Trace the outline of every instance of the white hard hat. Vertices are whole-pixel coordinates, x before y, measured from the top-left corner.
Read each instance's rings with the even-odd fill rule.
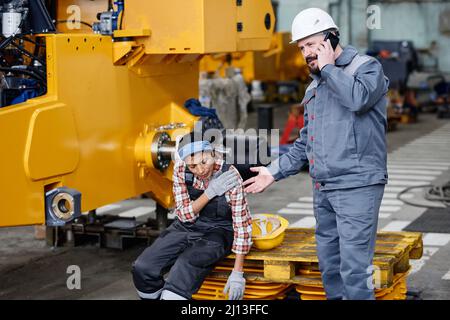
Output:
[[[330,29],[334,29],[339,30],[335,23],[333,19],[328,13],[321,9],[317,8],[311,8],[301,11],[294,19],[292,25],[292,41],[289,43],[295,43],[298,41],[310,36]]]

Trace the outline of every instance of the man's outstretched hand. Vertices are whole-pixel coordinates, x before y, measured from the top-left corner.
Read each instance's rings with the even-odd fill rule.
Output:
[[[264,191],[271,185],[275,182],[274,178],[266,167],[257,167],[249,169],[253,172],[258,172],[258,175],[245,181],[242,186],[247,186],[244,191],[247,193],[260,193]]]

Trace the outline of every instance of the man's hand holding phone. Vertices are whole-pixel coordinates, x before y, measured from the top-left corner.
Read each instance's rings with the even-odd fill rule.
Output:
[[[318,61],[318,65],[320,72],[327,64],[335,65],[335,52],[331,44],[331,40],[326,40],[328,41],[323,41],[319,46],[317,50]]]

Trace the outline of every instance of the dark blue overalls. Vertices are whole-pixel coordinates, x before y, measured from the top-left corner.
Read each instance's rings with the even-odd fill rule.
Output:
[[[212,270],[216,263],[231,253],[234,236],[231,207],[224,196],[213,198],[201,211],[199,217],[194,223],[184,223],[176,219],[135,261],[132,269],[134,284],[141,298],[158,298],[152,295],[163,289],[173,292],[187,299],[191,299],[192,295],[198,291],[205,278]],[[193,173],[187,172],[185,176],[187,188],[192,201],[198,199],[204,192],[193,187]],[[227,171],[230,167],[224,164],[221,172]],[[170,269],[168,277],[164,280],[163,275]]]

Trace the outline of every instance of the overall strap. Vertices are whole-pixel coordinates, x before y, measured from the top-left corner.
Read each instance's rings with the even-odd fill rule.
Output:
[[[185,184],[188,186],[193,186],[194,181],[194,177],[193,173],[186,168],[185,175]]]

